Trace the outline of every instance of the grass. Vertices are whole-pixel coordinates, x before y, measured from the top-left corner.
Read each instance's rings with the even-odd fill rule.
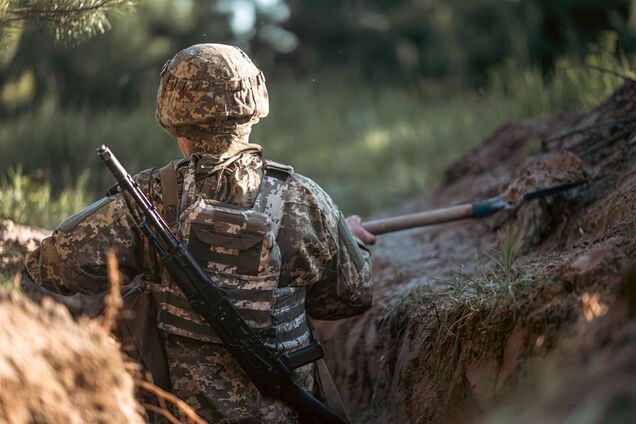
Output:
[[[560,70],[552,80],[545,82],[538,71],[528,70],[509,64],[492,73],[490,85],[477,92],[426,90],[439,93],[429,98],[422,89],[408,90],[385,86],[370,86],[333,77],[270,83],[271,114],[254,128],[252,141],[264,145],[266,157],[294,165],[297,171],[314,179],[330,193],[345,212],[367,216],[375,211],[392,208],[395,203],[432,189],[439,181],[447,165],[464,153],[504,122],[565,112],[585,110],[597,104],[621,83],[622,78],[594,69],[576,67],[564,60],[559,65]],[[75,212],[78,203],[56,200],[60,192],[90,202],[112,183],[112,178],[95,155],[95,148],[102,144],[109,145],[131,172],[158,166],[179,155],[176,145],[155,122],[153,105],[147,103],[132,110],[93,111],[88,109],[59,110],[54,107],[40,109],[0,125],[0,166],[5,170],[20,166],[32,183],[29,187],[49,202],[57,202],[59,215],[65,216]],[[634,58],[617,58],[607,54],[615,41],[609,34],[585,63],[591,66],[610,69],[629,76]],[[44,226],[52,225],[50,216],[36,217],[41,208],[24,216],[25,206],[16,204],[15,212],[4,207],[2,216]],[[84,173],[89,176],[82,186],[86,194],[70,193],[78,189],[77,178]],[[4,192],[15,188],[5,179],[0,188]],[[51,188],[36,187],[35,182]],[[33,179],[37,174],[47,177]]]
[[[0,289],[6,289],[14,291],[20,294],[20,289],[21,275],[19,272],[14,275],[6,275],[0,272]]]
[[[458,272],[453,280],[442,289],[434,289],[426,283],[406,292],[396,304],[388,309],[380,321],[380,327],[388,328],[392,335],[390,340],[398,340],[397,334],[403,332],[408,322],[415,321],[425,324],[428,328],[429,340],[423,345],[428,346],[428,364],[432,364],[431,369],[440,387],[450,380],[459,356],[462,341],[479,339],[480,343],[493,349],[503,348],[510,330],[514,327],[525,300],[532,291],[531,281],[524,273],[520,247],[514,240],[512,227],[500,231],[498,245],[496,249],[478,255],[474,273]]]
[[[17,223],[34,225],[48,228],[52,228],[75,211],[79,210],[88,204],[90,198],[86,188],[89,175],[88,172],[83,172],[78,178],[74,185],[66,187],[54,196],[50,184],[24,174],[19,167],[15,169],[9,169],[6,176],[0,179],[0,217],[9,217]]]

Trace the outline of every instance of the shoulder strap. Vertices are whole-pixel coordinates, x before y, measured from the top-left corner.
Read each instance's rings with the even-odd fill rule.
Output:
[[[288,166],[269,161],[264,161],[263,164],[264,169],[262,182],[254,206],[254,210],[268,214],[271,220],[272,230],[276,235],[282,219],[285,197],[289,182],[293,174],[293,168]]]
[[[292,166],[284,164],[270,160],[263,160],[263,165],[265,170],[271,173],[277,173],[283,179],[289,179],[294,174],[294,170]]]
[[[178,192],[176,176],[176,171],[173,162],[169,162],[166,166],[162,167],[159,172],[162,194],[162,201],[164,208],[164,216],[169,226],[173,229],[176,227],[178,215]]]
[[[325,402],[329,408],[346,422],[351,422],[346,408],[335,383],[328,368],[323,357],[316,362],[316,370],[321,388],[323,393]]]

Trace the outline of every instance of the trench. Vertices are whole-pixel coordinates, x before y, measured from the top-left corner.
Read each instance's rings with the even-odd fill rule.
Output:
[[[556,195],[523,204],[514,214],[506,211],[482,220],[469,220],[382,236],[374,251],[374,306],[362,316],[340,321],[317,323],[317,331],[327,350],[327,361],[354,422],[455,423],[487,421],[512,401],[507,393],[525,385],[528,376],[562,355],[563,346],[582,343],[580,334],[610,319],[613,333],[630,323],[615,317],[623,302],[618,289],[623,271],[633,259],[636,248],[636,144],[635,83],[627,82],[601,105],[586,113],[511,124],[502,127],[447,169],[444,181],[433,194],[410,203],[391,213],[406,213],[485,199],[502,193],[514,202],[529,190],[582,179],[587,183]],[[589,391],[603,390],[603,376],[598,385],[590,385]],[[561,408],[564,414],[577,412],[577,401],[569,409]],[[526,401],[537,401],[537,393],[527,392]],[[579,364],[581,368],[570,370],[573,375],[581,375],[586,366]]]
[[[636,84],[627,82],[599,106],[586,113],[504,125],[446,170],[444,181],[437,190],[387,213],[401,214],[485,199],[502,194],[514,204],[527,192],[576,180],[586,183],[564,192],[525,203],[514,211],[504,211],[485,219],[464,221],[384,235],[374,248],[374,306],[363,315],[346,320],[315,322],[317,335],[326,348],[326,358],[353,422],[444,423],[507,422],[522,412],[529,421],[544,421],[548,412],[555,423],[581,411],[583,399],[595,398],[600,412],[596,422],[613,422],[604,418],[630,412],[636,403],[634,366],[636,329],[630,318],[636,314],[636,273],[628,271],[636,250]],[[47,233],[1,221],[0,230],[1,269],[7,274],[19,271],[25,251],[32,250]],[[60,298],[72,311],[91,309],[90,301],[80,297]],[[549,390],[543,390],[545,369],[551,369],[549,381],[560,381]],[[619,393],[620,407],[612,407],[618,398],[597,393]],[[601,366],[589,367],[589,358],[599,357]],[[543,406],[532,409],[520,407],[530,401]],[[573,385],[577,386],[576,397],[571,395]]]

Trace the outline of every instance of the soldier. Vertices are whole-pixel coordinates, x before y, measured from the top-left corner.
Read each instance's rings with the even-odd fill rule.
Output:
[[[307,315],[317,319],[340,319],[361,313],[371,306],[372,296],[370,253],[365,245],[374,243],[374,236],[363,229],[357,216],[345,219],[331,198],[313,181],[294,172],[291,167],[264,160],[261,146],[248,142],[252,126],[268,114],[268,96],[263,75],[240,48],[218,44],[199,44],[181,51],[162,68],[155,116],[162,127],[176,139],[184,158],[170,162],[162,168],[143,171],[134,177],[165,219],[218,284],[227,289],[228,295],[247,323],[258,331],[271,349],[288,352],[314,343]],[[280,402],[260,394],[211,329],[191,308],[137,227],[124,195],[113,189],[109,195],[66,220],[26,260],[27,273],[37,284],[60,294],[95,294],[108,290],[106,255],[114,247],[123,277],[130,286],[148,292],[157,310],[155,328],[159,328],[172,392],[190,404],[208,422],[295,422],[296,413]],[[295,380],[306,389],[320,394],[313,362],[295,370]],[[136,321],[151,319],[150,311]]]

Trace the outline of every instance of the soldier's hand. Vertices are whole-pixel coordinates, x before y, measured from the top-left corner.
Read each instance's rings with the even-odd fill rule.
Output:
[[[376,241],[376,237],[371,233],[366,230],[362,225],[362,220],[358,215],[353,215],[346,218],[347,223],[352,234],[364,243],[368,245],[373,245]]]

